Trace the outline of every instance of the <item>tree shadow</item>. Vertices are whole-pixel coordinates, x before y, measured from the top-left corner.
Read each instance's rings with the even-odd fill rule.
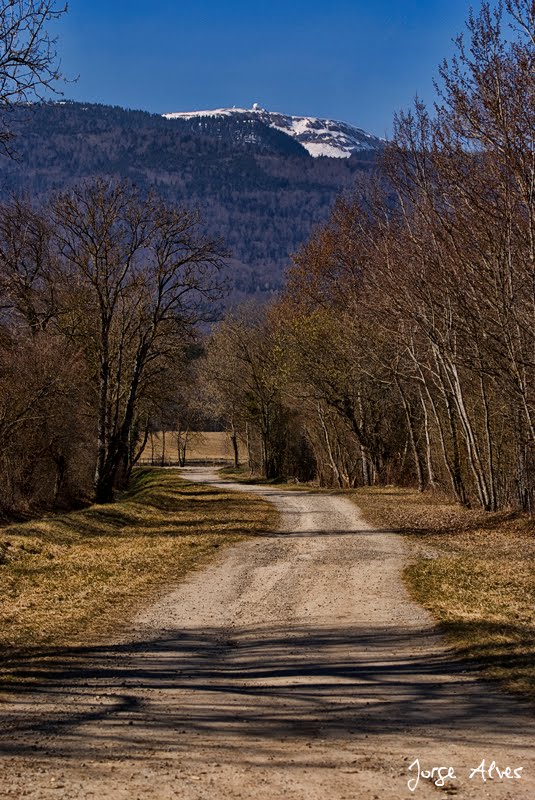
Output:
[[[147,536],[151,534],[175,536],[191,535],[197,532],[206,536],[206,530],[201,530],[203,521],[213,516],[214,503],[222,493],[209,489],[193,496],[185,492],[151,492],[150,498],[133,499],[121,506],[91,506],[87,514],[83,511],[63,517],[58,515],[50,518],[50,527],[44,531],[42,525],[48,518],[44,518],[20,527],[12,526],[5,534],[24,538],[38,538],[53,542],[65,542],[80,536],[86,539],[97,539],[110,536],[119,537]],[[247,511],[244,498],[240,496],[235,497],[229,493],[225,498],[225,520],[220,535],[247,533]],[[157,512],[151,518],[151,511]]]
[[[526,723],[525,710],[520,703],[475,681],[461,660],[430,647],[430,632],[401,627],[345,628],[295,626],[290,628],[263,625],[252,628],[231,629],[219,628],[171,630],[161,636],[132,643],[47,651],[40,648],[9,665],[15,679],[11,687],[18,691],[16,706],[1,721],[0,752],[10,755],[28,755],[39,751],[42,755],[91,758],[105,746],[117,758],[142,756],[150,742],[158,752],[191,745],[192,737],[201,735],[206,746],[217,749],[224,740],[230,748],[253,743],[260,749],[267,740],[339,739],[424,734],[449,744],[466,740],[486,746],[495,739],[505,742]],[[529,731],[535,734],[535,720]]]

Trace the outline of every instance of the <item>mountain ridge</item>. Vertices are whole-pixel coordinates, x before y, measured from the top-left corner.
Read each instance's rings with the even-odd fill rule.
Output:
[[[205,118],[200,128],[198,118],[178,120],[173,124],[158,114],[107,105],[62,101],[29,105],[12,111],[9,121],[16,138],[12,143],[17,159],[0,158],[0,199],[20,192],[37,201],[94,177],[127,178],[144,191],[154,190],[168,203],[200,209],[203,228],[211,237],[224,240],[230,253],[229,275],[232,286],[232,303],[251,296],[266,297],[279,290],[292,255],[309,236],[314,227],[325,221],[337,196],[352,191],[376,168],[377,152],[369,149],[354,153],[348,158],[315,158],[294,138],[253,118],[247,125],[236,125],[233,117]]]
[[[263,109],[256,102],[251,109],[231,107],[208,110],[179,112],[168,112],[161,115],[166,119],[188,121],[206,118],[232,118],[240,125],[258,121],[272,129],[280,131],[301,144],[311,157],[350,158],[353,154],[365,151],[379,151],[385,146],[385,140],[348,123],[342,121],[325,118],[292,115]]]

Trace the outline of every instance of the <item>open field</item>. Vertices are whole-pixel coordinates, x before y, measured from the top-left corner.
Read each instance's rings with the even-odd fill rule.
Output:
[[[489,677],[499,680],[507,688],[535,699],[535,524],[528,519],[511,513],[489,514],[464,508],[428,493],[387,487],[383,489],[362,489],[352,494],[367,520],[384,528],[394,529],[409,535],[414,547],[415,558],[405,571],[405,578],[414,598],[430,610],[461,655],[476,666],[481,666]]]
[[[176,470],[138,469],[131,491],[114,504],[106,506],[92,506],[84,510],[0,528],[0,645],[3,655],[3,678],[12,670],[20,656],[60,645],[75,645],[86,640],[88,635],[99,636],[110,632],[153,598],[157,591],[183,577],[187,572],[204,564],[221,546],[262,530],[271,529],[276,523],[277,513],[263,500],[184,483]]]
[[[228,433],[224,432],[194,432],[189,435],[186,457],[188,461],[194,461],[233,462],[234,457],[232,447]],[[178,458],[177,449],[177,434],[173,432],[158,432],[151,435],[141,457],[141,464],[160,461],[163,455],[165,460],[176,463]],[[245,447],[240,441],[239,446],[240,461],[245,461],[247,456]]]

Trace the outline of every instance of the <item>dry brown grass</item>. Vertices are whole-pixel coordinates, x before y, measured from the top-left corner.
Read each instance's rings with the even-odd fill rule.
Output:
[[[237,468],[229,466],[219,468],[219,473],[221,480],[248,485],[275,486],[280,489],[286,491],[300,491],[315,492],[320,490],[316,484],[305,482],[301,483],[294,479],[277,478],[273,479],[267,479],[258,475],[252,474],[247,465],[244,464]]]
[[[84,510],[0,529],[0,555],[4,553],[0,566],[0,645],[8,675],[10,656],[18,658],[29,650],[82,644],[90,637],[104,636],[117,628],[165,587],[179,580],[189,571],[202,565],[222,546],[259,531],[272,529],[277,523],[276,511],[262,499],[184,482],[176,470],[139,469],[132,490],[112,505],[94,506]]]
[[[186,455],[188,461],[204,460],[209,461],[233,461],[233,452],[229,436],[227,432],[194,432],[190,437]],[[161,459],[163,448],[163,441],[162,432],[151,435],[141,457],[142,460]],[[168,431],[165,436],[165,452],[166,458],[177,461],[177,453],[176,434]],[[241,461],[245,461],[247,456],[245,446],[239,441],[239,452]]]
[[[450,640],[464,657],[483,669],[489,677],[497,679],[509,689],[535,699],[535,526],[532,520],[510,513],[489,514],[480,511],[468,510],[439,497],[401,489],[360,489],[354,496],[367,519],[378,526],[395,529],[409,535],[416,556],[404,574],[414,598],[431,611]]]

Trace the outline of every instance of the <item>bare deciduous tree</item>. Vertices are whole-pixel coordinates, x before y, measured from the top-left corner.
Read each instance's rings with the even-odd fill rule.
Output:
[[[7,125],[5,112],[17,104],[43,99],[47,93],[57,93],[56,85],[62,80],[56,46],[56,38],[50,34],[49,25],[57,20],[67,12],[67,5],[56,0],[0,0],[0,118],[2,125],[0,132],[0,145],[7,153],[12,135]]]
[[[477,504],[489,512],[514,504],[530,511],[535,500],[532,454],[535,435],[535,89],[534,0],[510,0],[493,8],[487,3],[469,16],[466,39],[458,38],[456,56],[441,67],[441,103],[432,114],[417,100],[412,110],[397,115],[394,137],[382,162],[387,181],[380,179],[364,199],[338,202],[329,221],[296,256],[284,300],[278,304],[279,330],[287,367],[274,387],[287,405],[296,410],[314,450],[319,471],[336,483],[410,481],[422,489],[428,486],[448,488],[460,503]],[[355,451],[362,454],[362,474],[356,470]]]
[[[170,208],[154,197],[143,198],[131,184],[98,180],[59,196],[54,204],[57,241],[74,302],[70,316],[73,320],[72,335],[83,343],[89,360],[94,366],[98,414],[98,449],[95,479],[95,496],[99,502],[110,502],[116,484],[129,474],[129,459],[132,451],[131,436],[140,401],[150,384],[162,379],[168,364],[180,359],[182,350],[196,324],[207,317],[204,301],[220,296],[221,282],[218,275],[223,255],[220,245],[200,234],[198,214]]]

